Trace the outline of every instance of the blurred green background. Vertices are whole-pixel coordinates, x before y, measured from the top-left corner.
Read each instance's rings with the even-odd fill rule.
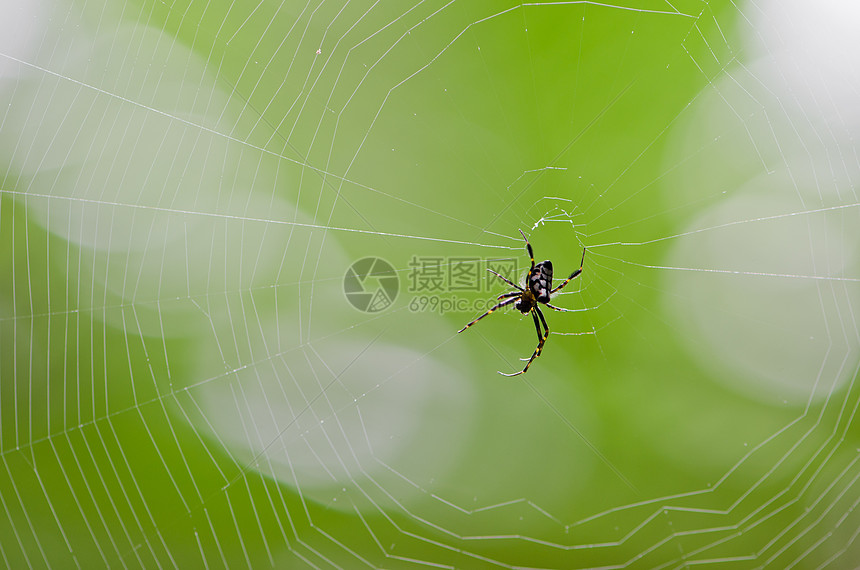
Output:
[[[672,568],[707,564],[720,568],[849,568],[857,562],[858,386],[857,152],[856,59],[849,4],[699,2],[455,2],[10,2],[0,9],[0,157],[0,563],[8,567]],[[544,311],[552,333],[526,375],[505,379],[536,346],[531,317],[501,310],[462,334],[456,332],[509,287],[483,271],[488,262],[513,262],[516,282],[529,266],[519,229],[529,235],[537,260],[552,259],[557,281],[575,270],[586,247],[584,271],[552,302],[573,312]],[[396,300],[378,313],[355,310],[343,292],[347,267],[366,256],[390,262],[400,282]],[[418,288],[418,268],[441,279],[439,288]],[[466,271],[475,288],[456,288],[453,270]]]

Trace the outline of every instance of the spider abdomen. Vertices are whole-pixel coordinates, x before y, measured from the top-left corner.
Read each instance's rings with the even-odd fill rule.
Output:
[[[533,269],[529,272],[528,283],[529,288],[538,302],[547,303],[550,299],[550,293],[552,286],[553,267],[551,261],[545,260],[535,265]]]

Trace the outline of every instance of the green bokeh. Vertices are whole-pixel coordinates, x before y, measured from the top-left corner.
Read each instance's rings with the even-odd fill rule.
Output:
[[[38,184],[8,165],[0,205],[0,432],[3,560],[8,566],[349,567],[677,567],[686,561],[732,560],[732,567],[784,566],[827,535],[833,539],[800,563],[813,568],[853,544],[851,499],[826,494],[856,475],[857,432],[836,405],[754,399],[721,380],[730,370],[690,349],[674,309],[666,264],[678,237],[706,206],[726,200],[723,188],[677,193],[677,170],[712,148],[678,150],[690,108],[731,62],[741,63],[739,10],[730,2],[674,4],[679,16],[659,2],[627,8],[585,3],[534,6],[480,2],[403,6],[388,4],[136,3],[121,13],[81,3],[72,7],[93,30],[102,16],[135,31],[146,27],[193,54],[228,104],[202,97],[166,109],[99,81],[145,118],[177,126],[182,142],[207,156],[207,169],[224,168],[217,189],[177,176],[176,192],[202,192],[189,208],[147,183],[130,205],[155,204],[152,216],[168,225],[202,223],[211,241],[183,296],[160,284],[187,280],[160,261],[185,241],[105,254],[66,240],[35,211],[50,199],[25,196]],[[468,383],[469,402],[427,402],[428,416],[470,428],[459,437],[419,430],[402,473],[376,488],[357,474],[354,486],[325,498],[269,471],[265,458],[222,439],[208,398],[230,393],[236,409],[246,406],[267,374],[285,383],[313,378],[322,393],[380,382],[355,402],[390,396],[424,370],[446,370],[451,381]],[[536,342],[531,319],[509,311],[493,316],[461,335],[455,334],[476,312],[413,312],[408,284],[411,260],[517,258],[521,271],[527,262],[519,229],[527,231],[539,259],[552,259],[557,278],[576,268],[586,246],[585,271],[556,302],[579,313],[545,312],[553,334],[527,375],[508,380],[495,374],[516,370]],[[348,264],[365,256],[384,257],[401,275],[401,295],[383,315],[357,313],[338,291]],[[405,348],[422,357],[390,377],[373,378],[349,368],[356,352],[375,343]],[[191,136],[200,124],[226,146],[222,155]],[[507,290],[497,282],[490,291],[456,293],[471,303]],[[421,445],[434,457],[449,445],[453,455],[444,467],[422,458]],[[853,406],[852,385],[832,390],[831,399]],[[149,66],[129,57],[117,65],[134,71]],[[119,267],[128,273],[121,286],[107,287]],[[704,275],[710,284],[744,276]],[[278,437],[263,441],[264,451],[283,445]],[[183,170],[160,159],[150,167]],[[305,436],[284,430],[284,441]]]

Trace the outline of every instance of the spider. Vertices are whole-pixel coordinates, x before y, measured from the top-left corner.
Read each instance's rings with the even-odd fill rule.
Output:
[[[507,374],[498,371],[501,375],[511,377],[525,373],[534,359],[539,356],[549,333],[549,329],[538,303],[557,311],[568,311],[570,310],[554,306],[549,303],[551,296],[563,288],[573,279],[580,275],[583,269],[586,249],[584,247],[580,267],[575,271],[557,287],[551,289],[552,283],[553,269],[551,261],[547,260],[535,264],[532,246],[521,229],[520,232],[525,241],[531,264],[526,280],[526,288],[520,287],[505,277],[490,269],[486,269],[516,289],[502,294],[497,297],[500,302],[464,326],[458,333],[462,332],[496,310],[515,302],[514,307],[523,314],[532,313],[539,341],[533,355],[528,359],[524,368],[518,372]],[[543,333],[541,328],[543,324]]]

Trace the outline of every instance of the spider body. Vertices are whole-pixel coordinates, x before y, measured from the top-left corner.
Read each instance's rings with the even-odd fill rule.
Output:
[[[549,329],[543,314],[540,309],[540,303],[556,311],[569,311],[549,304],[551,296],[561,289],[581,273],[584,265],[585,250],[584,248],[580,267],[576,270],[556,288],[552,288],[553,267],[551,261],[547,260],[535,264],[532,246],[521,229],[520,232],[525,241],[531,264],[525,283],[525,288],[518,285],[492,270],[487,270],[492,273],[516,289],[502,294],[497,297],[499,303],[469,323],[457,332],[462,332],[496,310],[513,303],[515,308],[523,314],[532,314],[537,332],[538,338],[538,345],[531,357],[527,361],[523,370],[510,374],[499,373],[505,376],[514,376],[525,373],[534,359],[540,355],[544,344],[549,334]]]
[[[525,293],[524,299],[534,297],[534,301],[541,303],[548,303],[550,299],[553,270],[551,261],[546,260],[535,265],[530,270],[527,279],[528,289]],[[524,314],[529,311],[521,309]]]

